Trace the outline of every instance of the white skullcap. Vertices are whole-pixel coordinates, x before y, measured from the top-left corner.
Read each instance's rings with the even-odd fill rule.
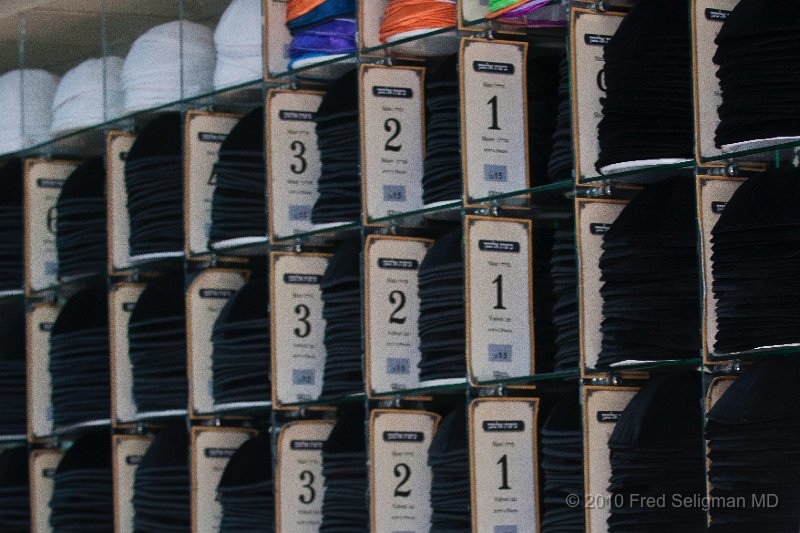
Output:
[[[58,81],[58,77],[44,70],[38,69],[13,70],[0,76],[0,153],[13,152],[31,144],[42,142],[49,138],[51,118],[51,105]]]
[[[195,96],[211,90],[214,68],[214,51],[212,31],[205,26],[185,20],[171,22],[152,28],[137,38],[133,44],[124,62],[121,78],[125,94],[124,107],[126,113],[160,105],[183,98]],[[183,70],[183,91],[181,91],[181,61]],[[181,32],[183,43],[183,56],[181,59]]]
[[[263,65],[262,0],[233,0],[222,16],[214,34],[214,40],[216,48],[216,68],[214,76],[214,86],[218,89],[261,79],[263,72]]]
[[[120,79],[123,61],[120,57],[113,57],[90,59],[69,70],[62,78],[54,95],[52,106],[53,115],[51,132],[56,135],[102,123],[106,118],[110,119],[121,115],[123,96]],[[104,61],[106,74],[105,87],[106,95],[104,101]]]

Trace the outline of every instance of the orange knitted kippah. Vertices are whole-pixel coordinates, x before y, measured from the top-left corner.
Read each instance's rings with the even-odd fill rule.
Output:
[[[308,13],[325,2],[325,0],[287,0],[286,7],[286,21],[287,23]]]
[[[452,2],[440,0],[390,0],[385,11],[380,30],[380,41],[385,43],[388,37],[414,30],[444,28],[456,25],[456,5]]]

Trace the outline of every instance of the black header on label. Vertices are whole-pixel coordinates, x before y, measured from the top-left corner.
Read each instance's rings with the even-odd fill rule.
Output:
[[[508,253],[520,253],[520,243],[512,241],[488,240],[479,240],[479,249],[482,251],[501,252]]]
[[[424,442],[424,434],[421,432],[393,431],[383,431],[383,440],[386,442]]]
[[[724,21],[730,16],[732,12],[728,10],[717,9],[713,8],[707,8],[705,11],[705,16],[707,20],[716,21]]]
[[[284,110],[279,110],[279,119],[287,121],[314,121],[315,117],[315,112],[306,111]]]
[[[413,97],[414,93],[411,88],[382,86],[373,86],[372,91],[373,96],[378,97],[401,98],[409,99]]]
[[[55,179],[41,178],[36,181],[38,188],[50,188],[59,189],[63,187],[65,180],[63,179]]]
[[[238,450],[235,448],[205,448],[204,453],[205,457],[210,458],[229,458]]]
[[[484,421],[482,425],[485,432],[521,432],[525,430],[525,423],[521,420],[492,420],[488,421]]]
[[[50,322],[44,322],[39,324],[39,330],[43,332],[49,332],[52,330],[54,323]]]
[[[596,235],[600,235],[604,234],[611,228],[611,224],[603,223],[591,223],[590,226],[590,233]]]
[[[608,35],[594,34],[584,34],[584,40],[585,44],[592,46],[604,46],[608,44],[613,37]]]
[[[505,63],[488,61],[473,61],[473,67],[476,72],[484,72],[496,74],[511,75],[515,74],[515,66],[509,63]]]
[[[378,258],[378,264],[379,268],[386,269],[399,269],[416,270],[419,268],[419,264],[417,260],[411,259],[383,258]]]
[[[198,139],[203,142],[221,143],[224,142],[227,137],[227,134],[218,133],[212,132],[198,132]]]
[[[321,450],[324,444],[324,441],[318,440],[292,440],[290,443],[290,449],[294,450],[307,451],[314,451]]]
[[[143,455],[133,455],[129,456],[126,456],[125,461],[126,465],[138,465],[142,462],[143,458]]]
[[[722,213],[727,205],[727,202],[717,201],[711,203],[712,211],[713,213],[718,214]]]
[[[622,411],[597,411],[597,421],[602,423],[606,423],[617,422],[621,415]]]
[[[310,274],[306,274],[286,273],[283,278],[284,282],[288,284],[304,284],[309,285],[320,284],[323,276],[321,275]]]
[[[203,289],[200,289],[199,294],[201,298],[210,299],[229,299],[234,295],[236,291],[229,289],[224,289],[207,288]]]
[[[122,307],[123,311],[128,312],[132,312],[135,308],[136,303],[134,302],[126,302],[122,304]]]

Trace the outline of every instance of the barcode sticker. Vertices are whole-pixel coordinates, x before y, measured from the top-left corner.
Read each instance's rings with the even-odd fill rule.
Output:
[[[384,201],[389,202],[406,202],[406,190],[405,186],[401,185],[383,185],[383,195]]]
[[[410,358],[387,357],[387,374],[392,375],[406,375],[410,374],[411,369]]]
[[[513,353],[512,349],[512,345],[506,344],[488,344],[488,356],[489,362],[512,362],[512,357]]]
[[[508,174],[506,165],[486,164],[484,166],[484,180],[488,182],[497,182],[504,183],[508,181]]]
[[[294,369],[292,372],[292,381],[294,385],[313,385],[316,383],[315,376],[315,369]]]
[[[311,214],[312,206],[308,205],[288,205],[288,217],[290,221],[305,221],[310,220]]]

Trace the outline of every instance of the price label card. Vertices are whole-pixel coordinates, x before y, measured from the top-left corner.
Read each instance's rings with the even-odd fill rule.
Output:
[[[537,433],[538,399],[503,398],[476,399],[469,406],[470,458],[471,456],[473,533],[515,532],[520,533],[534,533],[539,531]]]
[[[461,41],[460,55],[462,139],[462,158],[466,186],[464,202],[468,204],[483,198],[525,189],[529,187],[528,164],[528,127],[526,85],[526,67],[527,43],[466,38]]]
[[[401,237],[371,235],[367,237],[364,257],[365,287],[366,365],[368,389],[369,394],[397,391],[419,387],[420,381],[417,366],[421,358],[418,324],[420,308],[418,289],[419,266],[432,245],[432,240]]]
[[[603,320],[603,300],[600,293],[602,285],[599,263],[602,252],[603,237],[624,208],[627,202],[621,200],[594,200],[576,199],[576,226],[578,234],[579,303],[579,310],[581,323],[580,336],[581,357],[584,371],[595,367],[602,347],[601,325]]]
[[[360,69],[362,157],[363,193],[365,223],[375,219],[422,208],[422,186],[425,132],[424,123],[424,85],[425,69],[416,67],[389,67],[378,65],[362,65]]]
[[[229,460],[242,444],[255,434],[254,430],[242,428],[220,427],[193,427],[191,431],[192,527],[192,533],[218,533],[222,516],[222,507],[217,498],[217,488]]]
[[[25,237],[26,293],[30,295],[54,285],[58,282],[58,259],[56,247],[56,203],[66,179],[78,165],[78,162],[36,159],[29,159],[25,161],[24,172],[25,218]]]
[[[185,235],[186,251],[188,255],[200,255],[209,253],[208,245],[211,225],[211,213],[213,197],[216,186],[216,176],[214,172],[214,166],[218,159],[219,149],[229,133],[240,119],[239,115],[203,112],[190,110],[186,113],[184,131],[185,138],[184,169]]]
[[[603,116],[602,106],[600,100],[605,96],[604,49],[618,29],[624,15],[619,13],[601,13],[581,8],[573,8],[571,15],[571,40],[572,66],[571,76],[573,120],[572,128],[573,136],[573,149],[575,160],[575,176],[579,181],[597,174],[595,164],[599,156],[598,126]]]
[[[608,531],[607,520],[610,513],[610,506],[603,503],[611,500],[608,485],[611,474],[611,468],[608,441],[622,412],[639,389],[632,387],[602,387],[586,386],[583,392],[583,404],[585,411],[583,436],[584,434],[585,488],[584,495],[590,495],[595,501],[585,503],[586,533],[603,533]]]
[[[330,259],[331,255],[313,253],[295,254],[275,252],[270,255],[270,304],[272,325],[271,340],[273,405],[318,400],[322,390],[322,377],[326,356],[324,341],[325,320],[322,313],[323,309],[320,284]]]
[[[48,533],[53,531],[50,521],[50,501],[53,493],[55,472],[64,454],[61,449],[39,449],[30,451],[29,460],[29,466],[31,517],[31,533]]]
[[[214,325],[224,306],[247,281],[247,272],[239,270],[215,268],[200,272],[190,283],[186,295],[186,311],[190,381],[189,379],[191,410],[192,414],[208,414],[214,411],[212,356],[213,350],[212,338]],[[265,351],[269,348],[264,346]]]
[[[716,302],[712,288],[714,279],[713,272],[711,233],[729,200],[745,180],[741,178],[724,178],[709,176],[699,176],[697,189],[698,193],[698,218],[700,227],[703,273],[705,287],[704,296],[704,352],[706,356],[713,353],[718,329],[717,323]]]
[[[438,415],[431,412],[375,409],[370,413],[370,445],[371,529],[372,533],[393,532],[423,533],[429,531],[431,514],[430,495],[432,474],[428,463],[428,449],[440,419]]]
[[[52,328],[62,307],[52,304],[36,303],[26,313],[27,402],[28,416],[28,435],[31,440],[47,437],[53,433],[53,410],[51,396],[52,388],[49,367],[50,337]]]
[[[312,230],[311,210],[318,197],[317,187],[321,170],[321,163],[317,140],[315,116],[323,97],[322,92],[271,90],[267,93],[266,113],[268,186],[270,229],[270,234],[274,239]]]
[[[262,11],[264,15],[263,30],[264,56],[266,63],[264,74],[266,80],[270,79],[272,75],[285,72],[288,68],[289,60],[289,46],[293,37],[286,25],[286,6],[287,0],[263,0]]]
[[[470,381],[474,383],[532,375],[534,371],[533,343],[531,225],[530,220],[521,220],[467,216],[466,221],[466,239],[467,274],[466,283],[467,323],[467,355],[469,363]]]
[[[130,223],[127,208],[127,190],[125,186],[125,163],[128,154],[136,139],[134,134],[122,131],[109,131],[107,135],[106,148],[106,180],[107,202],[108,254],[109,273],[112,274],[116,271],[123,270],[130,266],[129,244],[130,230]]]
[[[458,3],[462,22],[469,22],[485,18],[489,7],[489,0],[462,0]]]
[[[692,20],[694,67],[694,94],[696,138],[696,154],[703,158],[718,156],[724,152],[716,146],[715,140],[716,130],[720,122],[718,111],[722,98],[719,79],[716,74],[719,67],[712,60],[717,51],[715,41],[720,29],[740,0],[692,0]]]
[[[295,421],[282,426],[277,438],[277,460],[275,480],[276,533],[318,533],[322,518],[322,502],[325,490],[322,469],[322,446],[328,438],[334,425],[333,421],[325,420],[316,421]]]
[[[135,473],[154,437],[143,435],[113,435],[112,440],[113,492],[115,514],[114,512],[115,532],[130,532],[134,531],[133,521],[134,517],[133,499]]]
[[[139,298],[146,287],[146,283],[133,283],[125,282],[113,285],[109,294],[109,327],[111,362],[112,420],[118,424],[130,423],[134,422],[138,413],[133,395],[133,385],[132,366],[129,355],[128,326],[131,315]]]

